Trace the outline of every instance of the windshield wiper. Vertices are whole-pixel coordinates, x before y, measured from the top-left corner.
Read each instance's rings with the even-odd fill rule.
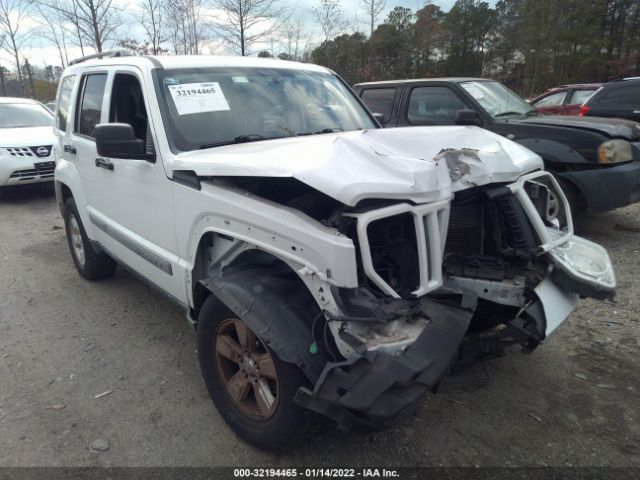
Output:
[[[495,115],[494,118],[495,118],[512,115],[523,115],[523,112],[511,111],[506,111]]]
[[[232,140],[200,145],[199,149],[204,149],[234,144],[245,143],[263,140],[267,140],[267,138],[261,135],[257,134],[249,134],[245,135],[241,135],[236,137]],[[278,136],[274,138],[279,138]]]
[[[303,132],[296,134],[299,136],[311,135],[322,134],[340,132],[344,131],[343,130],[339,128],[325,128],[311,132]]]

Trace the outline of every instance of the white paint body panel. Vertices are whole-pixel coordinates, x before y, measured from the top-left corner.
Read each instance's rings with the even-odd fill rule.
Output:
[[[563,322],[565,321],[575,308],[578,298],[577,294],[568,292],[562,289],[548,277],[541,281],[535,289],[536,294],[542,303],[547,323],[545,333],[547,337]]]
[[[370,130],[288,138],[225,146],[176,155],[167,166],[171,170],[192,170],[202,176],[232,176],[293,177],[334,198],[347,205],[354,205],[366,198],[379,198],[409,200],[418,203],[432,202],[450,197],[454,191],[488,183],[512,181],[524,173],[544,167],[540,157],[522,146],[502,137],[477,127],[449,126],[445,127],[418,127]],[[455,183],[451,182],[446,162],[433,160],[440,151],[449,148],[475,149],[482,162],[471,163],[471,172]]]

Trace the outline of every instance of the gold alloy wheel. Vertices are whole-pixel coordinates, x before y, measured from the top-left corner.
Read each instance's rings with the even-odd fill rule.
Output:
[[[280,389],[274,361],[271,354],[262,342],[243,322],[235,318],[229,318],[222,321],[216,330],[214,341],[217,372],[228,395],[237,407],[248,416],[255,420],[262,421],[267,420],[272,417],[277,408],[279,399],[278,394]]]

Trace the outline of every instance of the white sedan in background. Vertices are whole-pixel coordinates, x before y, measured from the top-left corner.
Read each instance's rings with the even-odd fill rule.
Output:
[[[53,144],[53,124],[54,118],[51,112],[38,102],[31,99],[0,97],[0,190],[6,186],[53,181],[55,163],[52,150]]]

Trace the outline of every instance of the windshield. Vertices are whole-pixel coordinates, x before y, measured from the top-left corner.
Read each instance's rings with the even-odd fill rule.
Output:
[[[504,117],[512,115],[523,115],[537,112],[528,103],[516,94],[500,83],[493,81],[469,81],[460,83],[460,84],[493,118]]]
[[[28,127],[53,126],[53,116],[43,106],[35,104],[17,104],[0,104],[0,128],[13,128]]]
[[[167,130],[178,150],[184,151],[252,141],[304,135],[375,128],[374,122],[348,88],[334,75],[327,73],[271,68],[249,68],[215,67],[216,68],[168,70],[158,71],[159,96]]]

